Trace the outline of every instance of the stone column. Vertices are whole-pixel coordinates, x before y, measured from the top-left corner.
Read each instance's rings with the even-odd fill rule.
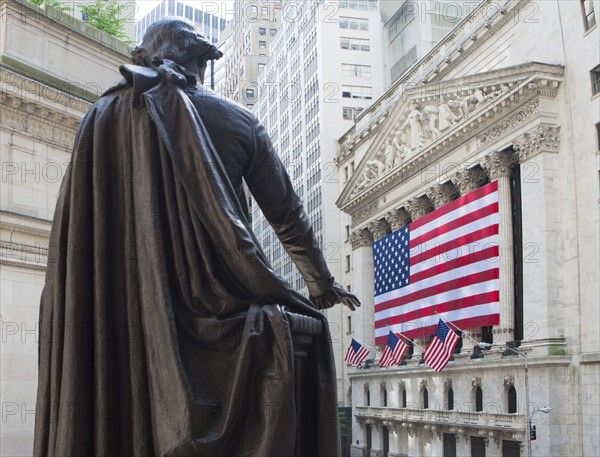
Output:
[[[495,342],[506,342],[514,339],[514,251],[513,228],[511,194],[510,177],[512,170],[518,163],[518,159],[516,155],[510,152],[496,151],[486,156],[483,164],[491,181],[498,180],[499,217],[500,289],[500,325],[493,329]]]
[[[394,232],[407,225],[411,222],[410,216],[405,208],[396,209],[389,211],[386,215],[386,219],[390,226],[391,231]]]
[[[368,229],[371,233],[373,237],[373,241],[377,241],[384,237],[390,233],[390,226],[386,219],[379,219],[374,221],[373,221],[368,224]]]
[[[411,199],[407,202],[406,207],[411,218],[414,221],[428,213],[434,209],[432,203],[427,196],[422,196]],[[422,355],[426,347],[426,337],[416,337],[414,341],[413,359],[422,359]]]
[[[569,242],[561,239],[561,219],[565,214],[561,214],[559,182],[562,172],[559,161],[560,127],[541,126],[514,142],[521,164],[521,192],[522,214],[523,256],[523,313],[524,339],[537,340],[537,349],[552,353],[552,346],[559,346],[565,343],[561,337],[564,333],[565,321],[570,317],[566,311],[562,288],[563,272],[567,272],[575,264]],[[555,350],[565,350],[561,346]]]
[[[459,191],[461,196],[465,195],[488,183],[488,177],[486,172],[482,168],[476,167],[458,172],[454,177],[453,181]],[[474,344],[473,340],[480,342],[482,341],[482,327],[476,327],[466,331],[463,340],[463,347],[468,346],[473,346]]]
[[[352,276],[353,292],[362,302],[362,306],[357,309],[353,314],[352,321],[357,324],[353,326],[353,335],[360,343],[374,348],[374,268],[372,247],[373,239],[372,233],[368,229],[364,228],[359,230],[352,232],[349,240],[352,247]],[[371,355],[367,358],[374,358],[376,354],[371,349]]]

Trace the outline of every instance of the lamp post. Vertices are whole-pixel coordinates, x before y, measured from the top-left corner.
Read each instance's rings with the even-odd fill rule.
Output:
[[[538,412],[541,412],[546,414],[550,412],[551,408],[549,407],[537,408],[529,414],[529,389],[528,366],[528,357],[526,352],[521,352],[507,345],[497,346],[498,347],[503,347],[516,355],[524,357],[525,361],[525,381],[526,401],[527,423],[527,427],[526,436],[528,452],[528,457],[532,457],[531,440],[531,420],[534,414]],[[477,345],[482,349],[489,349],[495,345],[488,343],[481,342]]]

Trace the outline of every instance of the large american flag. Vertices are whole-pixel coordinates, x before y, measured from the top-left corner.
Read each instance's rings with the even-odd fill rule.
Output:
[[[435,333],[432,340],[425,351],[424,358],[424,362],[436,371],[441,372],[449,362],[455,347],[461,337],[454,332],[440,319]]]
[[[400,338],[390,330],[388,336],[387,342],[381,357],[378,364],[382,367],[387,367],[400,364],[408,348],[407,344],[400,340]]]
[[[409,338],[430,336],[435,330],[440,316],[462,329],[499,324],[499,301],[498,190],[496,180],[422,217],[405,227],[374,243],[375,291],[375,333],[377,345],[385,345],[389,325]]]

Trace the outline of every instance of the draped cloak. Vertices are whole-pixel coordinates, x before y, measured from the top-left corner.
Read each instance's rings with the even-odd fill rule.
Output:
[[[326,292],[332,281],[301,204],[264,128],[249,111],[202,88],[183,69],[166,61],[159,70],[127,65],[120,68],[125,80],[102,96],[82,120],[69,167],[60,191],[52,229],[45,287],[41,298],[38,393],[34,456],[292,456],[299,408],[309,419],[300,439],[309,443],[310,455],[338,456],[337,407],[334,364],[327,324],[321,313],[273,272],[250,227],[242,185],[243,179],[315,296]],[[289,320],[283,308],[322,320],[323,332],[310,349],[306,363],[305,402],[295,404],[293,351]]]

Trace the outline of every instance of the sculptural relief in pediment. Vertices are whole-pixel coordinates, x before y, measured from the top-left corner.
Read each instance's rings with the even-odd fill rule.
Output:
[[[351,195],[359,194],[381,178],[409,161],[436,140],[442,136],[463,120],[490,104],[510,90],[509,85],[502,84],[493,86],[476,88],[465,93],[457,92],[451,95],[433,96],[428,96],[424,99],[415,99],[410,101],[386,137],[383,143],[365,163],[360,177]]]

